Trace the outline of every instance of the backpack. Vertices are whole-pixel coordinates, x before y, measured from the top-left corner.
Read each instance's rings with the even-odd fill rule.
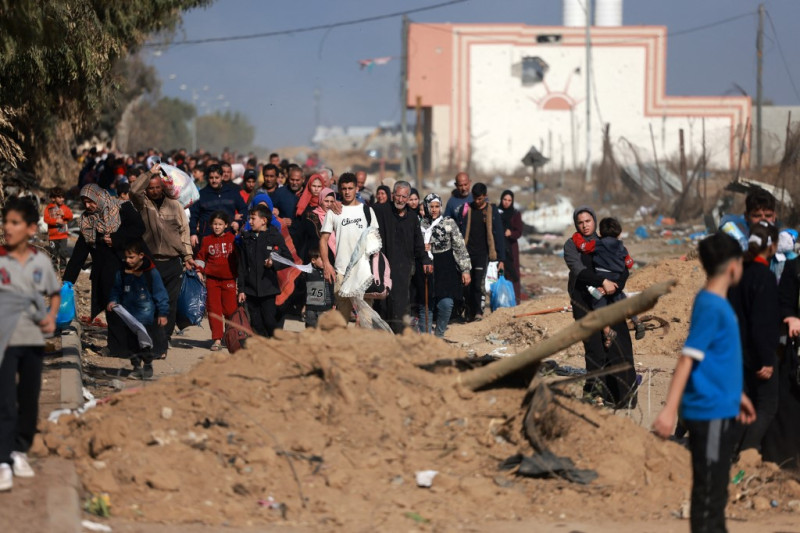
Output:
[[[373,283],[365,290],[364,299],[378,300],[382,300],[388,297],[392,287],[391,272],[390,266],[387,258],[380,250],[371,256],[370,261],[373,278]],[[368,228],[371,224],[371,209],[365,205],[363,206]]]
[[[246,312],[243,306],[239,305],[233,313],[225,318],[231,323],[226,323],[224,337],[225,344],[230,354],[232,354],[242,348],[242,342],[251,336],[251,326]]]

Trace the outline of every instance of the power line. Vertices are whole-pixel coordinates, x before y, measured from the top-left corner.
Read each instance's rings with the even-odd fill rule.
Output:
[[[757,12],[751,11],[704,24],[672,32],[667,32],[666,37],[678,36],[692,33],[706,29],[724,25],[738,20],[756,15]],[[631,37],[614,41],[601,43],[604,46],[629,43],[648,39],[651,37]],[[431,23],[413,22],[416,24],[428,27],[435,30],[451,33],[452,30],[440,27]],[[472,38],[489,42],[499,40],[497,37],[476,35]],[[452,33],[459,34],[457,30]]]
[[[771,28],[773,32],[779,53],[796,98],[800,101],[800,92],[794,80],[787,61],[778,35],[769,11],[765,10]]]
[[[441,3],[419,8],[350,20],[312,26],[283,30],[236,36],[220,37],[187,40],[169,43],[146,43],[142,47],[166,47],[182,45],[187,45],[247,40],[253,39],[295,34],[335,28],[365,23],[442,8],[452,5],[466,2],[467,0],[450,0]]]

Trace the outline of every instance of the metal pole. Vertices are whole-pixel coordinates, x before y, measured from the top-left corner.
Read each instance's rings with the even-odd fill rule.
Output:
[[[757,92],[756,96],[757,104],[757,119],[756,142],[756,153],[757,169],[760,171],[762,167],[762,107],[763,103],[762,98],[763,86],[762,82],[763,66],[763,27],[765,7],[763,3],[760,3],[758,11],[759,18],[758,22],[757,45]]]
[[[408,17],[404,15],[402,21],[402,47],[401,70],[401,137],[402,156],[401,171],[404,177],[408,177],[408,165],[409,149],[407,137],[407,109],[408,73],[407,69],[408,57],[408,26],[409,24]]]
[[[415,140],[416,146],[416,182],[418,191],[420,198],[424,198],[423,176],[422,163],[423,142],[422,123],[422,97],[418,95],[416,98],[416,104],[415,108],[416,114]]]
[[[585,179],[586,183],[591,182],[591,38],[590,33],[592,14],[592,0],[585,0],[586,8],[585,49],[586,47],[586,114],[586,150],[585,173]]]
[[[705,116],[702,119],[702,165],[703,187],[703,214],[705,215],[707,212],[707,189],[708,177],[706,171],[706,146],[705,123]]]

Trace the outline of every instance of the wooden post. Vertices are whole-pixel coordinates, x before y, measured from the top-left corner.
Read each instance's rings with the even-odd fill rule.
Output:
[[[473,391],[529,366],[537,363],[549,356],[576,343],[584,340],[608,325],[616,324],[629,317],[641,313],[654,307],[659,298],[667,293],[677,284],[677,280],[670,280],[652,286],[637,295],[592,312],[580,320],[561,330],[551,337],[533,346],[514,356],[499,360],[484,367],[459,374],[457,378],[457,385]]]
[[[422,121],[422,115],[421,111],[422,103],[422,97],[418,95],[416,98],[416,107],[415,105],[416,115],[415,139],[416,145],[416,177],[417,189],[421,200],[425,198],[423,182],[422,160],[423,146]]]
[[[664,197],[664,192],[662,178],[660,171],[656,149],[652,125],[650,122],[649,127],[652,147],[653,151],[654,163],[656,168],[656,172],[658,183],[660,193],[662,198]]]

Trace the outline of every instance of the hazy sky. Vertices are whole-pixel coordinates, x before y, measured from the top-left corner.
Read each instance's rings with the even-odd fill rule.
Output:
[[[314,91],[321,90],[321,124],[374,126],[380,121],[400,121],[399,86],[400,62],[396,60],[368,71],[359,70],[358,59],[401,55],[401,18],[395,18],[330,30],[241,41],[174,46],[161,51],[145,48],[145,57],[159,70],[163,94],[192,100],[191,88],[198,89],[199,103],[206,101],[209,109],[222,108],[224,104],[247,115],[257,128],[256,143],[267,148],[307,144],[315,128]],[[625,0],[623,20],[626,25],[665,25],[671,33],[751,12],[752,16],[692,33],[668,38],[667,94],[676,95],[714,95],[732,93],[734,82],[755,96],[757,0]],[[176,40],[231,36],[299,28],[384,14],[436,4],[443,0],[217,0],[211,7],[187,12]],[[508,22],[535,25],[562,24],[561,0],[469,0],[463,3],[410,16],[413,22]],[[800,61],[795,53],[800,49],[800,0],[774,0],[765,2],[796,84],[800,84]],[[778,104],[800,105],[779,54],[778,43],[767,18],[765,24],[764,95]],[[189,89],[180,91],[181,83]]]

